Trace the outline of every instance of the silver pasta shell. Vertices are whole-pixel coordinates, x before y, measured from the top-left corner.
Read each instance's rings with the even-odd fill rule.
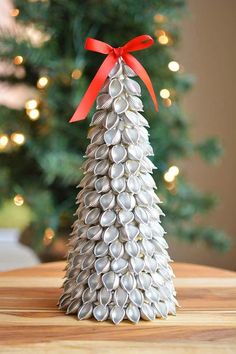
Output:
[[[129,105],[128,101],[123,97],[118,97],[114,100],[113,104],[113,108],[114,110],[117,114],[121,114],[123,113],[128,109]]]
[[[119,206],[123,209],[128,211],[133,209],[135,206],[135,199],[132,194],[125,192],[121,192],[117,197],[117,202]]]
[[[117,62],[119,63],[114,64],[116,65],[114,66],[109,74],[109,77],[114,78],[112,77],[117,77],[121,75],[122,75],[122,68],[123,70],[121,63]]]
[[[134,213],[135,219],[138,223],[142,223],[147,224],[149,220],[148,214],[146,210],[142,207],[138,206],[136,207],[135,208]]]
[[[122,162],[126,159],[127,153],[126,149],[121,145],[117,145],[113,146],[110,152],[110,156],[112,161],[117,164],[121,163]]]
[[[104,257],[108,252],[108,248],[107,244],[103,241],[101,241],[97,243],[94,249],[94,253],[96,257]]]
[[[116,273],[120,273],[124,271],[128,266],[128,262],[124,259],[122,258],[118,258],[120,259],[114,260],[111,262],[111,269]]]
[[[81,320],[90,318],[92,314],[93,310],[93,305],[90,303],[86,303],[88,304],[83,304],[78,310],[78,318]]]
[[[137,200],[139,204],[140,205],[149,206],[153,204],[153,200],[152,196],[148,191],[144,191],[142,190],[137,196]]]
[[[165,302],[158,302],[156,305],[156,303],[154,304],[156,311],[156,316],[159,317],[166,318],[168,314],[168,308]]]
[[[134,278],[133,274],[129,273],[124,274],[121,278],[121,285],[123,289],[129,293],[135,288],[136,284],[135,278]]]
[[[157,271],[158,265],[155,259],[151,257],[146,256],[145,259],[145,269],[150,272],[153,273]]]
[[[113,179],[122,177],[124,174],[124,165],[120,163],[118,164],[112,164],[109,170],[109,174],[110,178],[112,178]]]
[[[160,299],[160,295],[157,289],[153,288],[155,287],[150,287],[149,289],[145,291],[145,295],[146,299],[152,303],[158,303],[159,299]]]
[[[107,172],[109,168],[109,163],[107,159],[103,159],[105,160],[101,160],[98,162],[97,163],[94,168],[94,174],[97,175],[105,175]]]
[[[114,241],[116,242],[111,243],[111,246],[110,244],[109,249],[110,253],[113,258],[117,259],[123,256],[124,252],[124,247],[122,243],[118,240]]]
[[[138,275],[138,284],[140,288],[144,290],[148,290],[151,287],[152,283],[152,278],[149,274],[142,272]]]
[[[94,158],[95,157],[96,147],[97,149],[97,144],[93,143],[93,144],[88,145],[85,153],[86,157]]]
[[[104,120],[104,123],[103,124],[105,128],[109,130],[116,127],[120,120],[118,115],[114,112],[110,111],[112,112],[109,112],[106,116]]]
[[[96,240],[100,240],[102,232],[102,229],[100,225],[94,225],[96,226],[92,226],[88,228],[87,233],[87,238],[90,239]]]
[[[139,116],[139,121],[140,125],[147,127],[149,127],[149,123],[148,122],[143,116],[143,115],[138,112],[137,111],[138,118]]]
[[[119,144],[121,141],[121,134],[120,130],[116,129],[117,128],[113,128],[109,130],[107,130],[104,134],[104,140],[107,145],[107,146]]]
[[[115,223],[116,219],[116,213],[112,210],[106,210],[101,216],[100,222],[101,226],[106,227],[108,227]]]
[[[143,111],[143,106],[142,102],[138,97],[134,96],[130,96],[132,95],[128,96],[128,102],[130,109],[130,110],[137,111]]]
[[[115,78],[111,80],[109,86],[109,94],[112,98],[116,98],[117,97],[122,93],[123,89],[123,85],[119,79]]]
[[[76,280],[77,283],[82,284],[86,282],[90,274],[90,270],[88,269],[84,270],[82,270],[77,277]]]
[[[66,314],[75,314],[80,306],[81,305],[80,301],[77,300],[79,299],[76,299],[72,301],[67,308]]]
[[[91,136],[91,143],[95,143],[95,144],[99,145],[104,143],[104,131],[102,130],[100,130],[98,131]]]
[[[103,176],[103,177],[97,179],[95,183],[95,188],[98,193],[104,193],[109,191],[110,189],[110,185],[109,178],[107,176]]]
[[[108,318],[109,314],[109,311],[107,307],[103,305],[97,305],[93,310],[93,314],[96,320],[99,321],[104,321]]]
[[[102,287],[98,293],[98,300],[101,305],[105,306],[109,304],[112,298],[112,294],[110,290],[109,292],[104,286],[103,289]]]
[[[118,287],[115,292],[114,295],[114,301],[116,305],[123,308],[125,305],[128,299],[128,295],[127,292],[120,287]]]
[[[124,80],[124,85],[126,89],[129,94],[134,95],[140,96],[141,94],[141,89],[139,84],[134,80],[127,78],[125,79]]]
[[[134,220],[134,216],[133,212],[125,210],[120,210],[118,216],[118,220],[121,225],[125,226],[126,224],[130,223]]]
[[[97,223],[99,219],[100,215],[100,209],[98,208],[94,208],[89,210],[88,210],[87,214],[85,218],[85,224],[92,225]]]
[[[145,264],[143,259],[141,258],[135,257],[137,258],[131,258],[130,262],[131,264],[132,270],[133,270],[135,274],[139,274],[142,270],[143,271]]]
[[[131,124],[136,126],[137,125],[138,127],[139,123],[139,116],[137,112],[132,112],[134,111],[127,110],[125,113],[126,120],[127,118],[130,124],[131,122]]]
[[[108,227],[105,231],[103,235],[103,239],[106,244],[109,244],[113,242],[117,239],[119,235],[119,231],[118,230],[115,226],[111,226],[109,227]]]
[[[88,256],[84,258],[81,265],[81,269],[83,270],[89,268],[91,268],[95,261],[95,258],[94,254],[89,254]]]
[[[135,288],[137,289],[132,290],[129,295],[129,298],[130,300],[135,306],[140,307],[143,305],[144,301],[144,297],[142,293],[139,289]]]
[[[102,277],[102,281],[105,287],[108,291],[115,290],[119,285],[119,276],[115,273],[113,271],[109,271],[109,272],[104,274]]]
[[[106,112],[104,111],[99,111],[95,112],[92,118],[91,124],[89,125],[100,125],[103,121],[106,115]]]
[[[125,128],[122,134],[122,139],[123,143],[128,144],[137,144],[139,141],[139,137],[140,135],[137,129],[135,128]]]
[[[109,149],[107,145],[105,144],[101,144],[103,145],[98,146],[96,150],[95,151],[95,159],[96,159],[100,160],[105,159],[107,158],[109,153]]]
[[[153,321],[155,318],[155,314],[153,308],[152,309],[151,305],[144,303],[141,308],[141,315],[142,319],[147,320]]]
[[[143,157],[143,152],[141,148],[137,145],[129,145],[127,151],[128,149],[128,155],[129,159],[134,160],[136,160],[141,161]]]
[[[88,285],[90,289],[90,291],[93,291],[101,288],[102,286],[101,276],[96,273],[94,273],[90,275],[88,279]]]
[[[101,206],[103,210],[111,209],[114,208],[115,204],[115,197],[113,193],[111,192],[107,192],[109,193],[104,194],[100,197],[100,201],[99,201]]]
[[[120,193],[124,191],[125,191],[126,187],[126,182],[125,178],[121,177],[122,178],[116,178],[111,181],[111,186],[113,190],[114,191],[118,193]]]
[[[84,203],[86,207],[94,207],[98,206],[98,203],[100,196],[96,191],[94,191],[86,193],[84,199]]]
[[[124,226],[126,227],[121,228],[122,232],[123,235],[127,236],[127,242],[128,240],[132,241],[138,236],[139,232],[139,230],[137,226],[131,224],[127,224],[127,225]]]
[[[130,255],[132,257],[137,257],[139,255],[140,251],[140,247],[138,246],[137,242],[133,241],[127,241],[125,245],[125,249],[129,256]]]
[[[96,109],[107,109],[111,108],[113,100],[112,97],[111,98],[109,94],[100,94],[97,98],[97,102]]]
[[[100,89],[100,93],[108,93],[108,90],[110,82],[109,78],[107,78],[101,90]]]
[[[124,64],[123,67],[124,72],[127,76],[132,77],[136,76],[136,74],[128,65]]]
[[[142,236],[146,239],[151,239],[152,237],[152,231],[151,227],[150,227],[146,224],[140,223],[139,228],[141,236]]]
[[[105,256],[105,257],[98,258],[95,262],[95,269],[97,273],[98,274],[105,273],[109,271],[110,267],[110,262],[109,257]]]
[[[127,187],[130,192],[135,194],[139,194],[140,192],[141,187],[141,183],[138,177],[134,175],[132,175],[128,178],[127,183]]]
[[[97,296],[96,291],[90,291],[90,288],[86,288],[83,293],[82,296],[82,300],[84,304],[89,303],[96,301]]]
[[[110,317],[112,321],[116,324],[119,324],[123,319],[125,315],[125,310],[122,308],[118,306],[114,306],[111,310],[110,313]]]
[[[128,319],[132,322],[137,323],[140,319],[140,312],[138,308],[132,304],[129,304],[129,305],[126,310],[126,314]]]
[[[140,162],[139,161],[131,160],[127,160],[125,163],[125,170],[128,175],[137,173],[139,169],[140,165]]]

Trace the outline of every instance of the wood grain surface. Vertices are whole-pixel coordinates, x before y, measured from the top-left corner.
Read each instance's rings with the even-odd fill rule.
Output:
[[[59,262],[40,265],[33,268],[0,273],[0,353],[44,353],[113,354],[182,353],[225,354],[236,353],[236,272],[190,264],[174,264],[173,266],[176,276],[175,283],[181,308],[177,311],[177,317],[171,316],[165,320],[158,319],[153,322],[147,322],[143,321],[136,325],[126,322],[116,326],[108,322],[99,323],[93,320],[77,321],[76,316],[67,316],[57,309],[56,305],[60,292],[59,288],[62,282],[64,263]]]

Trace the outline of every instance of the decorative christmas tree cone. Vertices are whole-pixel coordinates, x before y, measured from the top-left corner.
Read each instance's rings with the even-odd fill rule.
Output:
[[[97,99],[97,111],[93,116],[88,136],[90,142],[86,151],[87,159],[83,165],[84,176],[79,186],[82,188],[77,197],[78,208],[76,212],[77,219],[74,224],[68,257],[68,262],[62,296],[59,301],[59,306],[69,314],[76,314],[80,320],[93,317],[98,321],[111,319],[116,325],[126,318],[136,324],[140,319],[153,320],[157,317],[165,318],[170,314],[175,314],[177,303],[172,279],[174,275],[169,263],[171,260],[166,250],[168,246],[164,238],[165,233],[160,223],[160,217],[164,214],[158,205],[160,201],[155,192],[156,186],[151,174],[155,167],[148,157],[153,155],[153,150],[149,142],[147,127],[149,126],[147,121],[139,112],[143,110],[140,85],[130,77],[135,76],[135,72],[120,59],[110,73]]]

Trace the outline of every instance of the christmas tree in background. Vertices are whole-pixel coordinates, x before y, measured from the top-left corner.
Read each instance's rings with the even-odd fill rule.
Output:
[[[165,232],[160,224],[160,218],[163,214],[158,205],[160,201],[155,193],[156,185],[151,173],[155,167],[148,157],[154,155],[147,133],[148,121],[138,112],[143,111],[143,105],[141,99],[136,96],[141,96],[141,89],[138,83],[130,78],[136,74],[120,59],[111,72],[97,100],[97,111],[93,117],[89,134],[90,142],[86,151],[87,161],[83,164],[84,176],[80,184],[82,188],[77,197],[79,205],[76,213],[77,219],[74,225],[68,257],[68,264],[63,294],[60,299],[60,307],[67,310],[67,313],[78,313],[78,319],[87,319],[93,315],[98,321],[103,321],[109,318],[116,324],[126,318],[135,323],[142,319],[153,320],[157,317],[165,317],[169,314],[175,314],[175,292],[172,280],[173,274],[172,270],[168,263],[170,259],[166,250],[168,246],[163,237]]]
[[[221,250],[227,249],[229,241],[222,231],[192,223],[194,215],[205,214],[214,204],[216,198],[200,192],[188,183],[178,167],[178,161],[195,153],[199,153],[201,157],[210,162],[215,160],[221,151],[214,138],[195,143],[191,140],[189,134],[189,124],[179,105],[180,98],[191,86],[192,79],[184,73],[182,67],[173,59],[173,51],[179,40],[179,26],[178,21],[185,10],[185,0],[112,1],[104,0],[97,2],[89,1],[27,0],[29,1],[15,1],[11,15],[16,19],[17,27],[16,35],[2,30],[1,35],[1,60],[9,66],[10,70],[1,70],[1,81],[14,85],[24,84],[33,89],[22,110],[0,106],[0,194],[1,202],[13,198],[16,205],[28,205],[32,211],[31,243],[38,251],[51,243],[61,235],[67,236],[73,218],[75,194],[74,189],[82,176],[81,166],[86,146],[87,121],[81,123],[76,126],[68,124],[68,119],[74,111],[102,59],[99,54],[86,53],[83,47],[84,39],[89,36],[96,37],[115,46],[141,34],[148,33],[156,38],[156,44],[147,52],[137,53],[137,58],[147,67],[159,97],[159,113],[155,112],[144,90],[145,111],[150,127],[150,139],[154,152],[153,163],[159,166],[155,176],[158,186],[158,195],[164,203],[163,209],[169,218],[162,222],[169,235],[190,241],[203,241],[212,246]]]

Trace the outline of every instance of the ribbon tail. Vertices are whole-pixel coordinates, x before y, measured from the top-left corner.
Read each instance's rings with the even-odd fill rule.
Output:
[[[154,104],[156,111],[158,111],[158,105],[156,97],[152,83],[148,74],[144,68],[136,58],[132,55],[128,53],[126,53],[122,56],[124,60],[134,71],[142,80],[146,86],[148,90]]]
[[[77,121],[84,120],[87,116],[90,110],[106,79],[112,69],[117,61],[117,57],[112,53],[110,53],[103,62],[96,74],[91,82],[80,103],[72,117],[69,122],[71,123]]]

